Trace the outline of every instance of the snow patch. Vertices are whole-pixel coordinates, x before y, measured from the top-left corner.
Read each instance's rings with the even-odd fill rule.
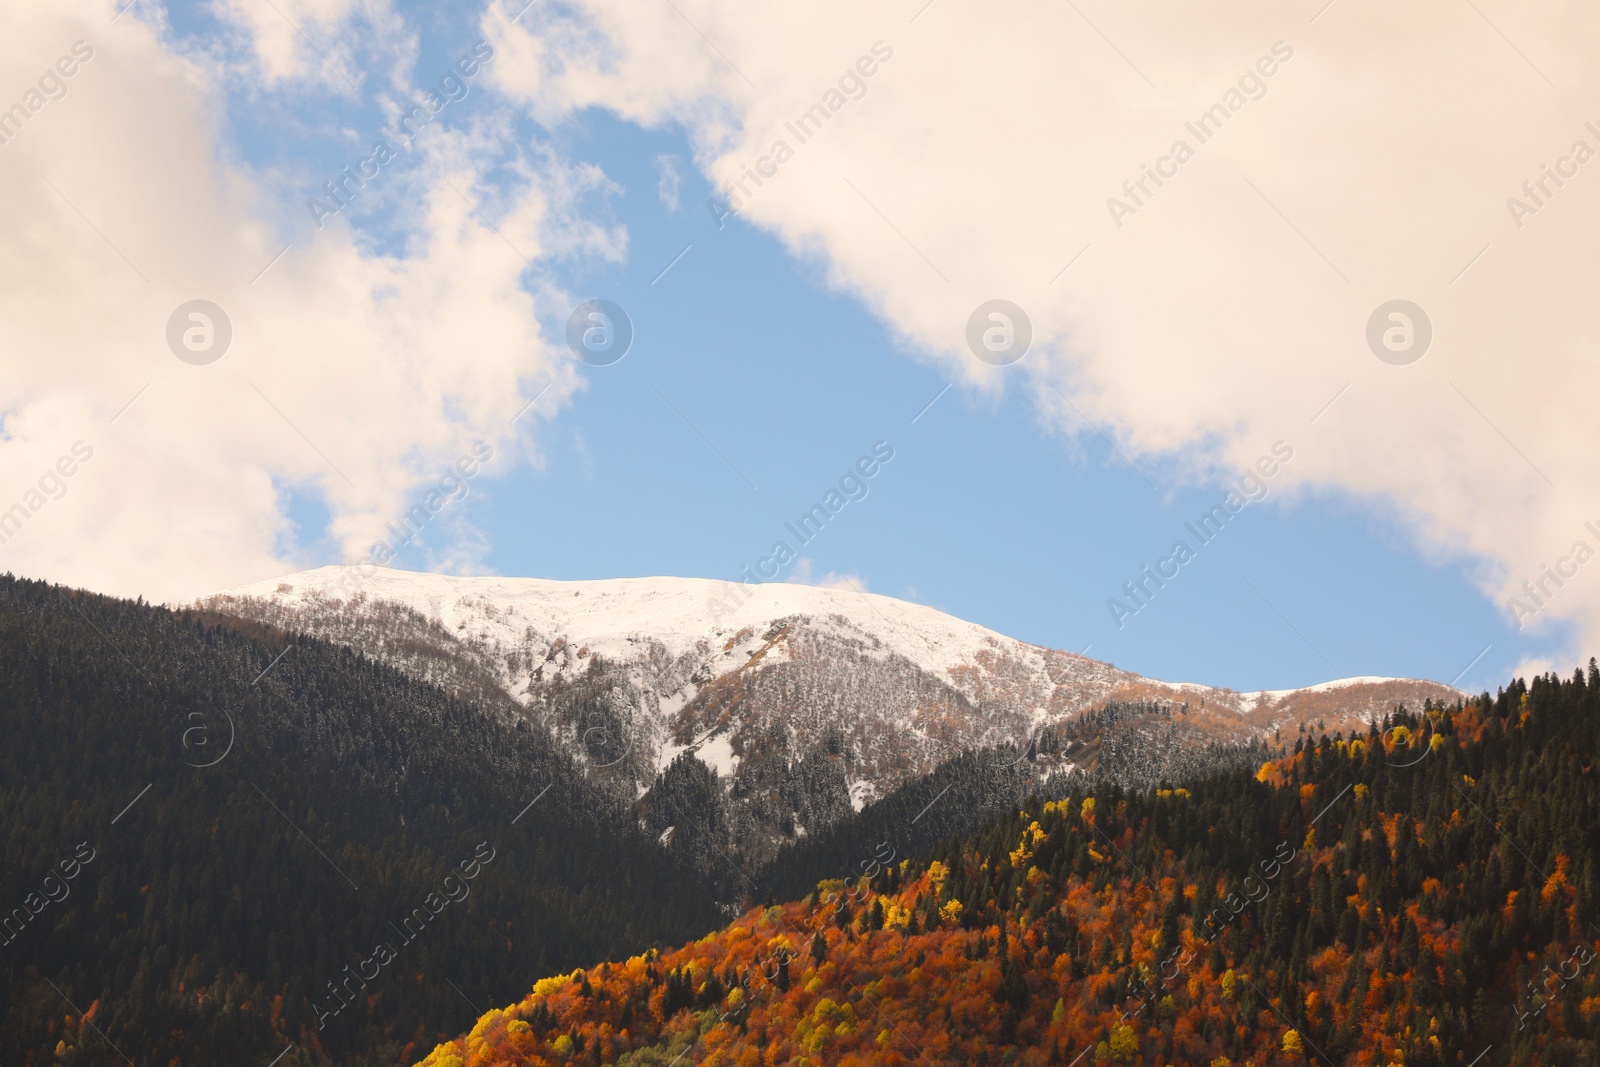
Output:
[[[731,779],[738,767],[738,759],[732,747],[730,737],[726,734],[719,734],[702,742],[695,753],[697,757],[710,766],[724,779]]]
[[[1273,702],[1291,695],[1307,693],[1324,693],[1359,685],[1379,684],[1405,680],[1379,676],[1357,676],[1328,681],[1297,689],[1278,690],[1241,694],[1243,698],[1249,700]]]

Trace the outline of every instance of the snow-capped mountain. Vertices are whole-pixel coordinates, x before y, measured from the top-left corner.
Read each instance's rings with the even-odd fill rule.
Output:
[[[755,585],[666,577],[581,581],[449,576],[370,568],[326,567],[217,594],[199,606],[343,643],[554,734],[623,802],[640,799],[645,820],[668,837],[690,812],[663,810],[660,797],[687,796],[695,769],[678,757],[689,753],[716,772],[725,809],[703,817],[728,823],[711,834],[754,859],[889,792],[964,751],[999,746],[1009,762],[1026,753],[1035,776],[1087,765],[1099,755],[1081,716],[1109,703],[1155,703],[1181,709],[1185,743],[1246,741],[1305,726],[1330,733],[1360,726],[1400,704],[1455,699],[1456,691],[1435,683],[1381,678],[1343,679],[1296,691],[1244,692],[1152,680],[1088,658],[1022,642],[922,605],[854,590],[774,583]]]

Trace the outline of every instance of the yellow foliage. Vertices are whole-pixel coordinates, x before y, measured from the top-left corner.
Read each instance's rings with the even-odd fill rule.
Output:
[[[936,892],[940,891],[949,873],[949,868],[940,861],[936,860],[930,863],[928,870],[928,877]]]
[[[455,1053],[453,1045],[444,1044],[437,1046],[421,1063],[418,1067],[464,1067],[462,1059]]]
[[[565,974],[542,979],[536,982],[532,990],[534,997],[542,997],[554,992],[568,985],[570,981]]]
[[[1133,1028],[1125,1024],[1120,1024],[1113,1028],[1109,1038],[1109,1049],[1112,1058],[1129,1065],[1138,1057],[1138,1038]]]
[[[1266,782],[1275,769],[1275,765],[1272,761],[1268,761],[1261,766],[1256,775],[1256,779],[1261,782]]]
[[[492,1009],[481,1017],[470,1032],[467,1038],[468,1044],[482,1041],[487,1030],[503,1016],[504,1012],[498,1009]]]
[[[941,918],[952,925],[959,922],[963,909],[962,903],[956,899],[951,899],[940,910]]]
[[[1303,1052],[1302,1040],[1297,1030],[1291,1028],[1286,1030],[1282,1038],[1282,1050],[1287,1053],[1295,1054]]]

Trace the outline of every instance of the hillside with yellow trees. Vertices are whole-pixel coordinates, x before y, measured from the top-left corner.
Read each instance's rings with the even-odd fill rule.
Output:
[[[1253,1067],[1284,1064],[1543,1065],[1600,1063],[1600,967],[1596,967],[1595,860],[1600,808],[1594,764],[1600,707],[1600,671],[1537,679],[1464,704],[1399,714],[1363,735],[1298,743],[1292,756],[1247,772],[1141,793],[1035,799],[977,834],[916,859],[896,855],[892,840],[853,863],[858,881],[825,881],[801,901],[756,908],[702,941],[540,980],[523,1001],[483,1016],[468,1034],[433,1050],[424,1067],[511,1065],[1046,1064]]]

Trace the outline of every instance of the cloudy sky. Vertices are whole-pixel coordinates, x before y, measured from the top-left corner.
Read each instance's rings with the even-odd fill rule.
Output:
[[[1163,677],[1258,689],[1358,674],[1422,675],[1473,689],[1589,657],[1600,627],[1600,465],[1596,463],[1596,224],[1600,222],[1600,16],[1581,4],[1303,2],[967,4],[951,0],[773,5],[716,0],[610,0],[432,8],[379,0],[223,0],[193,4],[23,0],[8,5],[0,65],[0,358],[4,368],[0,476],[0,568],[109,592],[173,601],[307,567],[365,558],[414,504],[436,509],[393,561],[409,568],[564,577],[671,574],[835,582],[922,601],[1009,633]],[[877,447],[893,451],[805,544],[788,529]],[[574,355],[594,321],[630,346]]]

